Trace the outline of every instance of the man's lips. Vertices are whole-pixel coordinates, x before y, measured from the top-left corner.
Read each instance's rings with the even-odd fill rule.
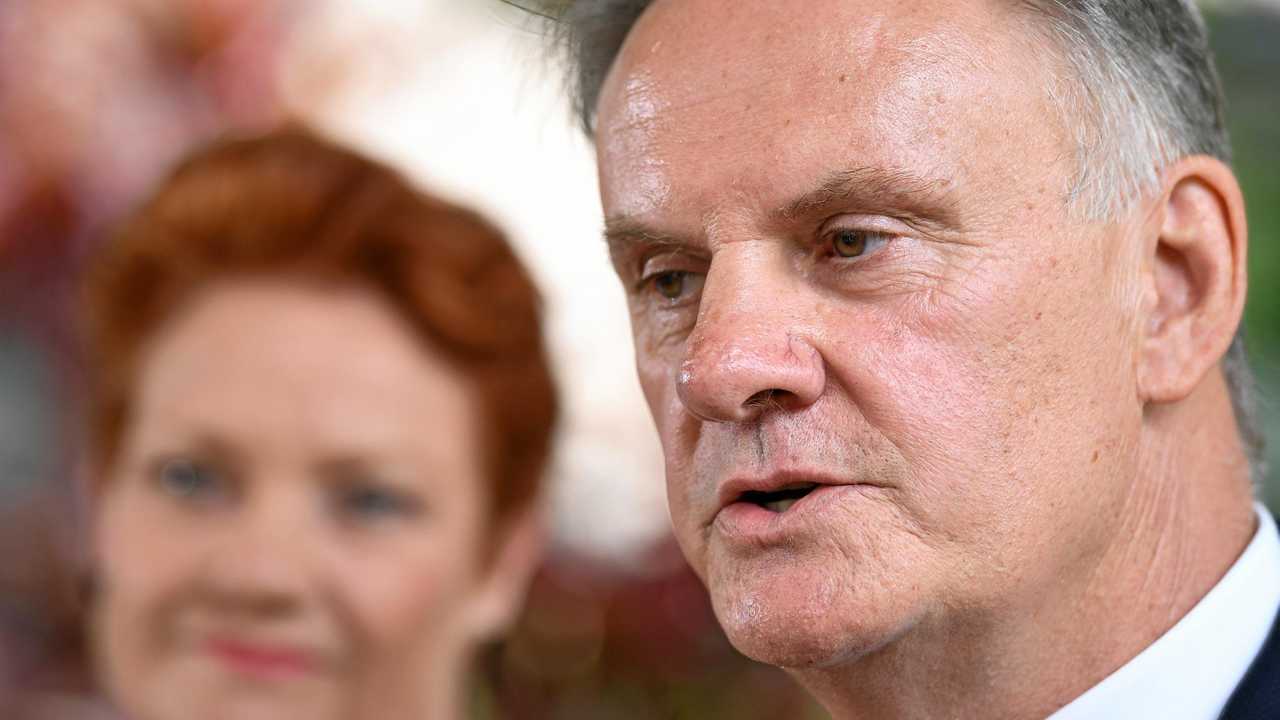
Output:
[[[805,533],[813,526],[824,524],[831,507],[873,488],[871,484],[841,477],[826,472],[788,471],[759,476],[736,476],[723,484],[719,491],[719,508],[712,520],[713,527],[728,540],[745,541],[754,546],[778,544]]]
[[[284,644],[272,644],[231,636],[221,635],[209,637],[204,646],[210,655],[233,670],[248,675],[261,678],[284,678],[309,673],[318,668],[318,661],[315,653],[301,647]]]
[[[822,471],[810,471],[791,470],[774,472],[766,475],[747,476],[734,476],[722,485],[718,490],[719,511],[735,503],[746,502],[757,504],[789,499],[797,501],[809,492],[823,486],[833,486],[850,485],[856,483]]]

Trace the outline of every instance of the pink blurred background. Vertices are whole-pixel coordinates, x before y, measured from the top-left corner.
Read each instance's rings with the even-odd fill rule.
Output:
[[[295,117],[397,166],[425,187],[481,209],[508,230],[548,297],[550,334],[568,411],[547,500],[555,541],[520,624],[506,641],[486,652],[474,693],[475,718],[798,718],[812,709],[781,672],[742,659],[723,640],[700,587],[668,537],[660,455],[633,376],[628,319],[601,242],[591,151],[568,115],[560,78],[529,18],[496,1],[382,0],[362,4],[290,0],[5,0],[0,5],[0,717],[112,717],[93,687],[79,627],[85,579],[84,520],[77,461],[79,369],[94,360],[77,354],[72,314],[76,273],[102,234],[186,149],[229,130],[253,130]]]
[[[229,130],[253,130],[295,117],[396,166],[427,188],[485,212],[510,234],[548,298],[548,325],[567,410],[546,504],[554,532],[553,551],[534,585],[523,620],[507,640],[486,653],[474,694],[475,718],[736,718],[760,720],[824,717],[781,672],[747,661],[732,650],[719,631],[700,587],[668,535],[660,453],[634,378],[627,314],[602,244],[592,151],[570,118],[561,75],[530,18],[493,0],[0,0],[0,718],[108,718],[111,712],[95,695],[79,630],[86,561],[78,457],[79,376],[88,359],[77,353],[71,313],[77,271],[103,232],[188,148]],[[1275,22],[1257,3],[1207,2],[1233,111],[1232,119],[1255,239],[1280,230],[1280,142],[1276,142]],[[1260,243],[1252,258],[1251,330],[1264,384],[1280,385],[1280,294],[1256,279],[1280,271],[1280,242]],[[1273,437],[1280,426],[1278,403],[1267,420]]]

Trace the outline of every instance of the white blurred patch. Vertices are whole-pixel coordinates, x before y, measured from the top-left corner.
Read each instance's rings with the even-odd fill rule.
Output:
[[[556,542],[617,562],[633,561],[668,530],[661,452],[635,377],[629,322],[621,289],[611,269],[603,240],[593,151],[572,120],[559,75],[546,63],[541,39],[522,16],[494,0],[379,0],[358,4],[331,2],[298,32],[281,68],[286,102],[320,128],[398,166],[429,189],[479,209],[505,229],[534,272],[545,295],[550,342],[562,389],[565,414],[549,495]]]

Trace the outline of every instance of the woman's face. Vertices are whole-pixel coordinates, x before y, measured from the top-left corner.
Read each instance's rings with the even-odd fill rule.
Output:
[[[201,293],[153,337],[139,371],[123,446],[96,507],[95,543],[101,591],[95,610],[95,646],[108,688],[125,712],[138,720],[181,718],[425,718],[453,714],[470,648],[508,614],[533,553],[504,546],[486,554],[487,500],[474,398],[462,379],[415,336],[405,322],[372,291],[319,289],[280,280],[226,281]]]

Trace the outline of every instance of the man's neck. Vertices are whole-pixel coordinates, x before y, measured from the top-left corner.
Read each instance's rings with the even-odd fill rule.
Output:
[[[1070,582],[1029,597],[1011,598],[1003,607],[941,611],[873,653],[839,667],[792,671],[837,720],[860,718],[1044,718],[1120,668],[1176,624],[1218,582],[1246,547],[1255,525],[1248,471],[1224,388],[1207,380],[1205,386],[1179,406],[1149,408],[1137,457],[1138,479],[1120,514],[1122,519],[1105,553],[1081,582]]]

